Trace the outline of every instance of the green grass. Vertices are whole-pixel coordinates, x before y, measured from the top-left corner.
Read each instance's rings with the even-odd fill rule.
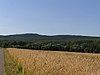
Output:
[[[4,67],[5,71],[4,75],[24,75],[24,73],[23,68],[21,64],[17,62],[17,60],[12,57],[6,49],[4,51]]]

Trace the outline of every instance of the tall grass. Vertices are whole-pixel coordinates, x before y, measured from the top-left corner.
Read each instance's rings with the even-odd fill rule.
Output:
[[[93,54],[85,53],[87,54],[79,53],[66,52],[46,51],[42,51],[32,50],[18,49],[12,48],[8,48],[7,50],[14,59],[17,59],[18,62],[21,63],[24,69],[24,75],[100,75],[100,54]]]
[[[12,57],[6,49],[4,51],[4,68],[5,70],[4,75],[24,75],[23,72],[23,68],[21,64],[17,62],[17,60],[13,58],[13,55]]]

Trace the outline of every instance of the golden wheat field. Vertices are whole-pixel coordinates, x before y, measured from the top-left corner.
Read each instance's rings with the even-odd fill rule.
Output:
[[[66,52],[49,51],[35,50],[19,49],[12,48],[9,48],[7,49],[6,49],[12,57],[18,61],[18,63],[21,63],[24,69],[24,75],[100,75],[100,54],[96,54],[82,53]]]

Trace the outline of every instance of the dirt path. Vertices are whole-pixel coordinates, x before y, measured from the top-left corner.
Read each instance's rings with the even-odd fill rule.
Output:
[[[0,48],[0,75],[4,75],[4,58],[3,49]]]

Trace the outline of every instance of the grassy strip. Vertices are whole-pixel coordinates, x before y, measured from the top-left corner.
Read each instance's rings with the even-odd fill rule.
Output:
[[[18,61],[14,59],[5,48],[4,53],[4,60],[5,74],[3,75],[24,75],[24,72],[23,68],[21,64],[17,62]]]

